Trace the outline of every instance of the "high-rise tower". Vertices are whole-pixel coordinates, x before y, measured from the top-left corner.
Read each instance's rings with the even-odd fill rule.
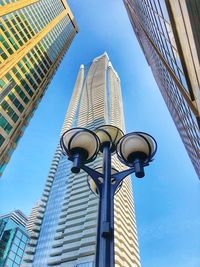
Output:
[[[27,218],[26,217],[21,211],[17,210],[16,210],[12,212],[12,213],[0,216],[0,267],[14,266],[18,267],[21,266],[21,263],[26,246],[29,238],[29,234],[25,227],[27,222]]]
[[[42,267],[46,266],[85,267],[93,267],[94,263],[96,239],[98,204],[98,199],[89,189],[87,183],[87,176],[84,172],[74,175],[70,170],[71,164],[61,152],[60,146],[58,145],[51,167],[39,208],[35,225],[32,229],[34,233],[32,234],[24,261],[24,266]],[[106,124],[112,124],[124,130],[124,125],[123,108],[121,95],[120,80],[109,59],[106,53],[101,56],[94,59],[92,63],[87,67],[81,65],[61,133],[73,127],[79,126],[88,128],[93,130],[97,127]],[[127,266],[134,267],[139,267],[140,263],[137,238],[136,225],[134,212],[132,188],[130,176],[123,183],[122,187],[115,197],[115,267],[122,267]],[[115,158],[112,163],[113,167],[119,170],[123,170],[120,162]],[[94,163],[90,163],[93,167],[97,167],[101,165],[102,156],[100,154]]]
[[[146,0],[142,1],[136,0],[124,0],[125,5],[133,28],[147,60],[151,68],[159,88],[169,110],[198,176],[200,177],[200,110],[200,38],[198,27],[199,25],[200,9],[199,2],[195,0],[151,0]]]
[[[0,11],[0,74],[0,176],[4,169],[17,143],[35,110],[61,61],[65,53],[69,47],[75,35],[78,30],[72,14],[65,0],[19,0],[21,1],[2,0],[0,3],[1,6]]]

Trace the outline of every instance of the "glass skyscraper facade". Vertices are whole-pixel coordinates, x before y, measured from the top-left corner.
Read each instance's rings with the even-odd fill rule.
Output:
[[[136,0],[124,0],[125,5],[133,28],[149,65],[151,68],[159,88],[169,110],[198,176],[200,177],[200,136],[199,132],[200,122],[200,84],[199,51],[199,33],[197,29],[198,26],[194,24],[200,12],[200,7],[198,1],[178,0],[146,0],[142,1]]]
[[[29,238],[29,234],[25,227],[26,223],[27,223],[27,219],[23,213],[18,210],[6,215],[0,216],[0,266],[3,267],[17,267],[21,266],[22,259],[24,254],[27,243]]]
[[[60,145],[58,145],[52,163],[36,218],[32,229],[33,233],[30,240],[27,248],[23,266],[41,267],[54,266],[77,267],[94,267],[94,263],[96,244],[96,239],[98,208],[99,198],[90,191],[87,182],[87,174],[81,171],[78,175],[70,172],[71,162],[67,160],[66,156],[62,155]],[[114,69],[106,53],[94,59],[92,63],[86,66],[81,65],[61,133],[73,127],[86,127],[93,130],[97,127],[108,123],[116,126],[124,130],[123,104],[122,104],[120,80],[118,75]],[[133,199],[132,184],[129,176],[123,183],[122,187],[115,197],[115,267],[141,267],[140,262]],[[116,169],[121,170],[124,168],[115,156],[111,165]],[[98,155],[97,159],[92,163],[90,163],[92,167],[97,168],[102,164],[102,156]]]
[[[35,110],[61,61],[65,53],[69,47],[75,35],[78,31],[74,18],[65,0],[36,0],[14,1],[0,0],[0,6],[0,70],[0,159],[0,174],[1,174],[17,144],[17,143]]]

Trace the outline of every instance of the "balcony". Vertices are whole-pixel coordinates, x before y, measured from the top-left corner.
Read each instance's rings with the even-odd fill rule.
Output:
[[[35,256],[26,254],[25,255],[23,259],[25,262],[32,262],[33,261],[33,257]]]
[[[33,255],[35,252],[36,248],[34,247],[28,247],[26,251],[27,254]]]
[[[37,239],[39,235],[39,233],[36,233],[35,232],[31,233],[31,237],[30,235],[31,239]]]
[[[37,226],[35,225],[32,230],[34,232],[40,232],[40,226]]]
[[[42,223],[42,220],[37,218],[34,222],[34,224],[39,225],[43,224]]]
[[[35,247],[37,244],[37,240],[33,239],[30,239],[29,243],[28,241],[28,246],[30,246]]]

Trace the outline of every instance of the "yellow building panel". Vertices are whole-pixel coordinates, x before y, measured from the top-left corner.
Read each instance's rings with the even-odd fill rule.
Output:
[[[67,15],[65,10],[53,20],[42,30],[33,38],[27,42],[26,46],[21,48],[9,57],[9,59],[5,60],[1,67],[1,69],[0,78],[4,76],[11,68],[15,66],[15,64],[23,58],[34,46],[44,38],[49,31],[51,31],[54,26],[63,18]]]
[[[1,47],[3,51],[7,56],[8,58],[10,55],[7,50],[4,46],[1,46]],[[2,59],[2,63],[4,61],[3,57]]]
[[[16,27],[13,22],[13,20],[16,24],[17,25],[20,23],[17,23],[15,16],[12,16],[12,21],[9,16],[6,16],[6,18],[9,22],[11,25],[14,30],[15,28],[15,32],[16,31],[19,38],[22,43],[24,44],[25,42],[22,37],[19,33],[18,29]],[[1,17],[1,22],[4,23],[4,21]],[[21,29],[20,25],[19,28]],[[20,44],[19,45],[20,47]]]
[[[5,48],[2,44],[2,52],[0,60],[1,67],[0,76],[1,81],[0,86],[1,100],[6,101],[13,110],[13,114],[17,115],[14,119],[8,107],[4,101],[4,107],[0,110],[9,124],[14,126],[12,129],[0,127],[0,132],[3,132],[1,137],[6,139],[1,139],[0,150],[0,176],[4,168],[4,163],[8,161],[8,153],[22,134],[28,118],[37,107],[38,103],[44,94],[51,79],[75,35],[77,29],[75,25],[74,18],[67,4],[61,0],[55,1],[51,0],[52,5],[48,6],[49,11],[47,17],[45,12],[46,8],[41,0],[2,0],[2,4],[0,10],[0,21],[3,26],[1,30],[2,38],[5,43]],[[60,40],[57,36],[64,30],[66,33],[65,37]],[[71,29],[70,25],[74,26],[75,30]],[[40,10],[39,1],[42,5]],[[52,46],[55,42],[56,46]],[[17,116],[17,121],[15,122]]]
[[[79,30],[77,24],[75,20],[72,12],[71,11],[71,10],[68,5],[66,1],[67,0],[61,0],[61,1],[67,12],[69,17],[70,17],[71,20],[75,28],[76,32],[80,31]]]
[[[10,73],[10,74],[16,83],[16,84],[20,86],[21,89],[28,98],[30,99],[30,96],[26,91],[21,85],[21,83],[17,77],[11,72]],[[33,87],[29,84],[27,79],[24,74],[23,74],[18,66],[15,66],[17,70],[24,79],[26,82],[27,84],[28,82],[29,87],[31,88]]]
[[[21,0],[17,2],[12,2],[3,6],[1,6],[0,12],[0,16],[3,16],[10,13],[22,8],[30,5],[40,1],[41,0]]]
[[[34,47],[34,51],[37,56],[40,60],[42,63],[42,60],[39,54],[35,48]],[[28,62],[31,66],[33,68],[34,68],[33,63],[27,56],[26,58]],[[45,72],[44,71],[39,64],[38,65],[38,66],[45,77]],[[36,56],[32,56],[35,63],[37,64],[38,62],[37,63],[37,59],[34,57]],[[30,54],[32,55],[31,51]]]
[[[28,36],[29,34],[32,39],[32,35],[27,26],[24,20],[24,19],[21,18],[21,23],[18,23],[18,26],[20,26],[24,35],[24,37],[25,35],[28,40],[29,38]],[[27,20],[26,16],[23,11],[21,12],[24,17],[25,19],[26,17],[26,21],[28,24],[29,22],[28,18]],[[16,11],[16,15],[19,17],[21,17],[21,13],[20,15],[18,11]],[[29,27],[32,28],[30,24],[29,25]],[[22,26],[23,24],[23,28]],[[26,31],[28,32],[25,32]]]
[[[9,34],[10,36],[14,41],[17,46],[20,47],[20,46],[17,40],[13,34],[10,30],[8,26],[7,26],[2,18],[1,17],[0,22],[2,25],[6,30]],[[11,44],[8,39],[3,32],[1,28],[0,31],[0,32],[8,43],[10,46]],[[15,49],[13,45],[12,44],[13,49],[16,50],[18,49]]]

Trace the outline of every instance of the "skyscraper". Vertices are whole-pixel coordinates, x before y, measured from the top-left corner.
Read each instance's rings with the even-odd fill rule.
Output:
[[[198,26],[199,24],[200,9],[198,1],[180,0],[146,0],[142,1],[136,0],[124,0],[125,5],[133,28],[149,65],[151,68],[159,88],[169,110],[198,176],[200,177],[200,137],[199,133],[200,121],[200,70],[199,66],[200,52],[200,42]]]
[[[33,228],[34,233],[31,237],[27,253],[24,258],[24,266],[38,266],[93,267],[94,263],[96,239],[98,204],[98,198],[89,190],[87,182],[87,174],[80,172],[77,176],[70,172],[70,168],[71,164],[61,152],[60,146],[58,145],[51,167],[42,198],[35,225]],[[81,65],[75,85],[71,101],[69,105],[68,109],[61,133],[73,127],[86,127],[92,130],[97,127],[106,124],[112,124],[124,130],[124,125],[123,108],[121,94],[120,80],[109,59],[106,53],[97,58],[87,67]],[[139,267],[140,263],[133,200],[131,180],[129,176],[123,183],[122,187],[115,197],[115,266],[120,267],[128,266],[133,267]],[[94,163],[90,163],[93,167],[97,168],[101,165],[102,157],[100,154]],[[114,169],[123,170],[120,162],[115,158],[112,163]]]
[[[17,210],[13,212],[12,213],[0,216],[0,266],[3,267],[14,267],[20,266],[25,249],[26,245],[28,241],[29,235],[25,227],[27,222],[27,218],[26,217],[21,211]]]
[[[23,132],[47,88],[66,51],[69,47],[78,29],[73,16],[65,0],[35,0],[13,1],[2,0],[0,3],[1,7],[0,12],[0,39],[1,43],[0,50],[0,141],[0,176],[4,169]]]

